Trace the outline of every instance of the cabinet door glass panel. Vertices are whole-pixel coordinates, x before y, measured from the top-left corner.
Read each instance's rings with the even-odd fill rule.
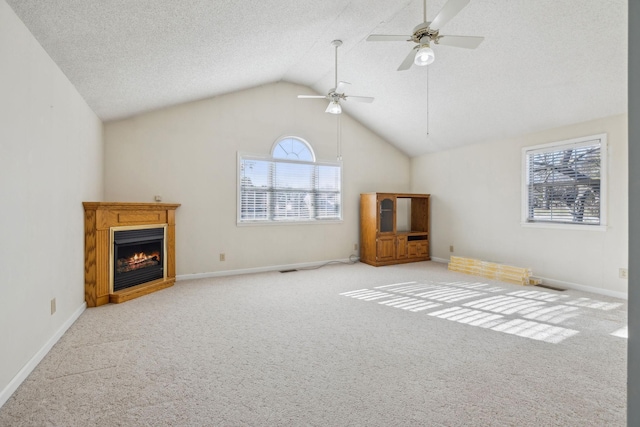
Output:
[[[380,225],[379,230],[381,233],[386,232],[393,232],[394,226],[394,222],[393,213],[394,203],[392,199],[385,199],[381,200],[380,205]]]

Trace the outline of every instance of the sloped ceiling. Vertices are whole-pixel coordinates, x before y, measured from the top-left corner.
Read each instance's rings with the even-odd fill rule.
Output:
[[[422,21],[422,1],[372,0],[215,0],[46,0],[6,0],[103,121],[108,121],[183,102],[205,98],[282,80],[304,85],[323,95],[334,85],[334,49],[330,41],[340,38],[338,79],[352,83],[346,94],[376,97],[372,104],[343,102],[344,110],[411,156],[476,143],[505,138],[627,111],[627,0],[474,0],[440,30],[442,34],[485,36],[484,42],[475,50],[433,45],[437,59],[429,66],[395,71],[414,44],[405,42],[365,42],[369,34],[411,34],[413,28]],[[428,0],[426,20],[431,21],[445,4],[445,0]],[[296,100],[318,103],[318,114],[324,114],[325,100]]]

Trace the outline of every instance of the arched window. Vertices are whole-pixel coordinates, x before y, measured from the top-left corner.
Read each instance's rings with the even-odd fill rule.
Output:
[[[341,201],[341,164],[317,162],[311,145],[300,137],[288,136],[278,139],[272,146],[271,157],[258,156],[239,154],[238,177],[239,194],[237,222],[241,224],[252,223],[270,223],[334,221],[342,220]]]
[[[278,159],[285,159],[315,162],[315,155],[310,145],[305,141],[300,138],[288,136],[277,140],[272,149],[272,157]]]

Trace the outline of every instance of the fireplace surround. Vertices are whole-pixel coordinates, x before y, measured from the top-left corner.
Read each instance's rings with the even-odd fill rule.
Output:
[[[88,307],[94,307],[109,303],[121,303],[173,285],[175,281],[175,211],[181,204],[110,202],[83,202],[85,213],[85,299]]]

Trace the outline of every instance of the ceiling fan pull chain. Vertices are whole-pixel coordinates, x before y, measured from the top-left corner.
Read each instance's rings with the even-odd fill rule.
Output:
[[[427,117],[426,117],[427,137],[428,139],[430,133],[429,128],[429,67],[427,67],[427,89],[426,104],[427,102],[426,109]]]
[[[342,144],[341,139],[342,141],[341,130],[341,115],[337,115],[337,161],[341,162],[342,160]]]

